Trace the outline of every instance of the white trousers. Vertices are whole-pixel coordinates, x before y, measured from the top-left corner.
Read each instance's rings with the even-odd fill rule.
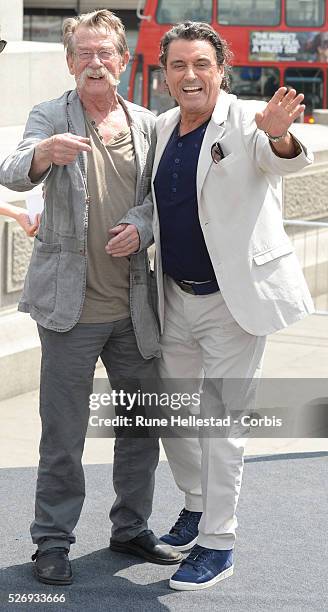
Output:
[[[165,324],[161,344],[163,357],[158,363],[160,378],[189,379],[220,379],[224,404],[231,410],[243,408],[247,414],[252,411],[255,398],[256,381],[260,374],[266,340],[265,336],[254,336],[244,331],[232,317],[222,297],[220,292],[203,296],[195,296],[182,291],[171,278],[165,277]],[[230,549],[234,547],[237,523],[236,512],[242,477],[245,437],[174,437],[161,439],[176,483],[180,490],[185,493],[185,509],[203,512],[199,527],[198,545],[215,549]],[[237,379],[232,391],[226,379]]]

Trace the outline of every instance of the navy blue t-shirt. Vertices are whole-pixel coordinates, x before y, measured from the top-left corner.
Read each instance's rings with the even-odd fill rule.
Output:
[[[172,133],[159,164],[154,183],[160,223],[161,248],[163,271],[175,280],[182,280],[204,281],[215,279],[215,275],[205,242],[199,221],[196,182],[197,167],[200,150],[208,122],[184,136],[179,137],[179,123]]]

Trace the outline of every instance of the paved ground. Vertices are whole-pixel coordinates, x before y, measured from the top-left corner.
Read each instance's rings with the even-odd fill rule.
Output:
[[[0,472],[1,483],[7,492],[2,512],[6,519],[2,524],[2,547],[0,558],[0,597],[2,612],[26,609],[34,611],[53,609],[70,612],[76,611],[147,612],[224,610],[228,612],[258,612],[284,610],[291,612],[327,610],[327,570],[328,558],[326,541],[327,501],[326,486],[327,454],[274,456],[265,460],[249,459],[245,466],[244,484],[239,505],[239,536],[235,554],[235,572],[233,577],[206,591],[194,593],[175,593],[168,588],[168,579],[172,572],[172,568],[145,563],[135,558],[111,552],[107,549],[109,538],[108,510],[113,499],[111,484],[111,465],[86,466],[87,498],[76,533],[77,541],[72,554],[75,582],[71,587],[59,588],[39,584],[31,576],[32,564],[28,561],[32,550],[28,535],[28,526],[33,510],[33,495],[35,468],[5,469]],[[157,534],[163,533],[176,517],[183,503],[175,488],[166,462],[162,462],[158,470],[154,509],[151,526]],[[8,593],[65,594],[66,604],[8,604]]]
[[[30,542],[28,530],[33,511],[33,501],[38,451],[39,427],[37,391],[0,402],[1,423],[0,442],[0,477],[3,492],[0,510],[0,535],[2,546],[0,557],[0,610],[5,612],[26,607],[30,610],[100,610],[143,612],[147,610],[172,611],[221,608],[228,611],[247,611],[284,610],[296,612],[300,610],[327,610],[326,576],[327,558],[327,491],[326,486],[328,439],[258,439],[249,441],[244,482],[239,509],[239,535],[236,553],[235,575],[215,588],[201,593],[190,594],[173,593],[166,587],[171,569],[144,563],[108,552],[109,528],[107,516],[113,496],[111,481],[112,439],[87,439],[84,457],[87,479],[87,498],[77,530],[78,541],[72,553],[76,583],[65,590],[67,604],[7,604],[8,593],[57,593],[62,591],[31,582],[31,565],[28,561],[33,548]],[[264,367],[264,376],[270,378],[318,379],[318,396],[327,378],[328,348],[328,318],[321,316],[313,316],[269,338]],[[163,451],[158,472],[153,516],[151,525],[157,533],[163,533],[184,504],[172,481]],[[99,368],[97,376],[104,373]]]

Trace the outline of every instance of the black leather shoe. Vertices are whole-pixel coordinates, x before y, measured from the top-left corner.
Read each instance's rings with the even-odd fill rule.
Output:
[[[48,584],[64,585],[68,585],[72,583],[73,579],[71,565],[68,556],[68,552],[66,548],[54,547],[41,552],[38,550],[32,555],[32,559],[35,563],[34,568],[36,577],[40,582]]]
[[[121,542],[116,540],[111,539],[109,548],[114,551],[129,554],[135,555],[155,564],[170,565],[178,564],[182,561],[183,557],[180,552],[175,550],[170,546],[162,543],[154,534],[151,530],[145,530],[134,538],[125,542]]]

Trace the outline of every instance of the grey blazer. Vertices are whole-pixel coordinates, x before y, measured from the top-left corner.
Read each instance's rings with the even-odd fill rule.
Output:
[[[86,188],[87,154],[83,152],[75,162],[65,166],[52,165],[38,183],[44,182],[45,204],[38,235],[34,242],[34,247],[21,300],[18,307],[20,311],[29,312],[32,318],[46,328],[59,332],[68,331],[78,322],[84,301],[86,285],[88,210],[88,201]],[[131,316],[139,349],[145,359],[160,355],[158,324],[154,306],[156,291],[155,280],[150,272],[147,248],[152,242],[152,206],[149,200],[144,204],[145,197],[150,190],[150,182],[155,144],[155,116],[146,109],[120,99],[130,118],[137,168],[137,180],[135,205],[119,222],[136,224],[140,237],[140,250],[130,258],[130,304]],[[14,153],[7,157],[0,166],[0,183],[16,191],[27,191],[35,186],[28,177],[36,143],[57,133],[71,132],[85,137],[85,124],[82,106],[76,90],[65,92],[60,98],[42,103],[34,107],[29,116],[22,141]]]

